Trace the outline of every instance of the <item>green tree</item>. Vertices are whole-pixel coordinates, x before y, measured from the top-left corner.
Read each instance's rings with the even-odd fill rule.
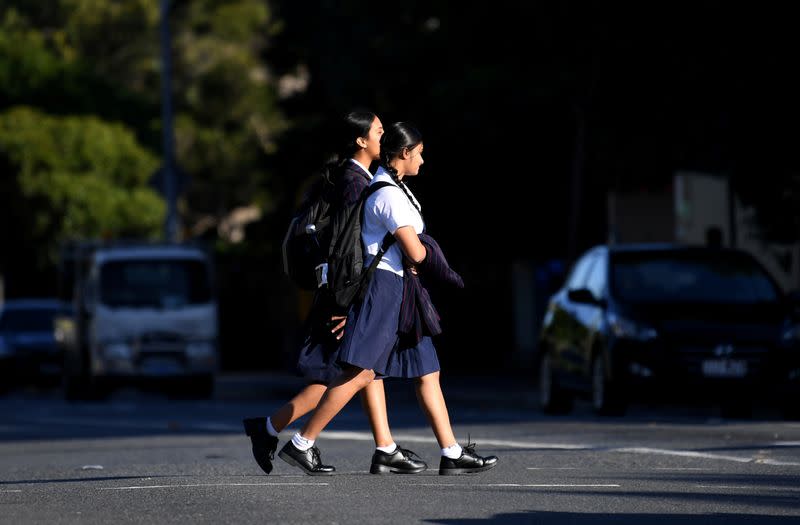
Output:
[[[201,219],[208,224],[209,216],[219,219],[235,207],[255,203],[267,206],[271,201],[267,158],[275,150],[275,139],[288,127],[278,108],[277,80],[270,74],[262,55],[279,28],[265,0],[197,0],[173,3],[169,21],[172,32],[173,100],[175,111],[177,162],[192,180],[179,206],[185,223],[190,228]],[[161,149],[160,101],[161,97],[160,0],[51,0],[47,2],[7,0],[0,14],[0,96],[15,104],[33,105],[55,114],[88,114],[112,121],[121,121],[132,128],[141,144],[155,152]]]
[[[158,159],[138,143],[130,130],[120,124],[108,123],[94,117],[64,117],[47,115],[28,107],[15,107],[0,113],[0,165],[12,176],[4,180],[3,187],[5,224],[15,224],[14,231],[6,233],[15,236],[17,242],[8,244],[33,248],[35,262],[41,267],[54,262],[59,242],[71,237],[115,237],[122,236],[153,237],[158,235],[164,219],[165,207],[160,197],[145,183],[158,165]]]

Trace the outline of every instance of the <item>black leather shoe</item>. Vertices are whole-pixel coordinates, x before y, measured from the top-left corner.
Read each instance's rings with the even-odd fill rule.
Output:
[[[290,440],[282,448],[278,455],[282,459],[291,465],[301,468],[307,475],[332,475],[335,471],[334,466],[323,465],[321,462],[320,451],[315,445],[305,451],[298,450]]]
[[[444,456],[441,457],[439,472],[440,475],[452,475],[482,472],[490,469],[497,465],[498,459],[496,456],[489,456],[483,457],[476,454],[474,448],[476,444],[468,443],[462,450],[462,454],[459,458],[455,459],[448,458]]]
[[[278,443],[278,438],[269,434],[266,429],[266,418],[262,417],[256,418],[247,418],[243,420],[244,427],[246,435],[251,439],[253,455],[257,463],[266,474],[270,474],[273,468],[272,462]]]
[[[407,474],[419,473],[427,469],[427,464],[412,451],[397,446],[396,450],[392,453],[388,453],[378,450],[373,454],[370,472],[372,474],[394,473]]]

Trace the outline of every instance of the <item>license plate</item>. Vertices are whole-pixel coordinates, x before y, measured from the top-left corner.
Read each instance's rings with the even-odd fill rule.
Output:
[[[719,359],[710,359],[702,362],[702,371],[704,376],[711,377],[744,377],[747,373],[747,362],[743,360]]]
[[[183,368],[177,360],[160,358],[149,358],[142,362],[140,370],[143,375],[152,376],[161,376],[174,375],[183,372]]]

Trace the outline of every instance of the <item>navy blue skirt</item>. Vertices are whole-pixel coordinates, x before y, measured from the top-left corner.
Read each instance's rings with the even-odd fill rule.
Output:
[[[363,301],[351,308],[337,357],[339,362],[374,371],[379,376],[405,378],[420,377],[440,370],[436,350],[430,337],[424,337],[415,347],[403,347],[398,332],[399,317],[403,291],[403,278],[390,271],[378,269],[374,272]]]
[[[341,368],[338,364],[338,351],[339,347],[338,340],[334,343],[326,340],[320,341],[309,335],[304,342],[299,354],[297,361],[297,372],[306,379],[309,383],[319,383],[328,384],[341,373]]]
[[[341,373],[341,369],[337,362],[338,352],[341,343],[329,332],[330,320],[333,310],[323,295],[316,295],[309,317],[306,323],[306,336],[296,360],[296,372],[311,383],[319,383],[328,384]]]

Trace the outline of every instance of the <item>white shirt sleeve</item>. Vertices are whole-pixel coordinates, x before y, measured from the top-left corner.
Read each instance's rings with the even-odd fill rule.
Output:
[[[417,219],[410,206],[407,198],[400,188],[388,186],[379,190],[375,193],[375,200],[373,206],[373,211],[381,224],[393,235],[398,228],[405,226],[413,226]]]

